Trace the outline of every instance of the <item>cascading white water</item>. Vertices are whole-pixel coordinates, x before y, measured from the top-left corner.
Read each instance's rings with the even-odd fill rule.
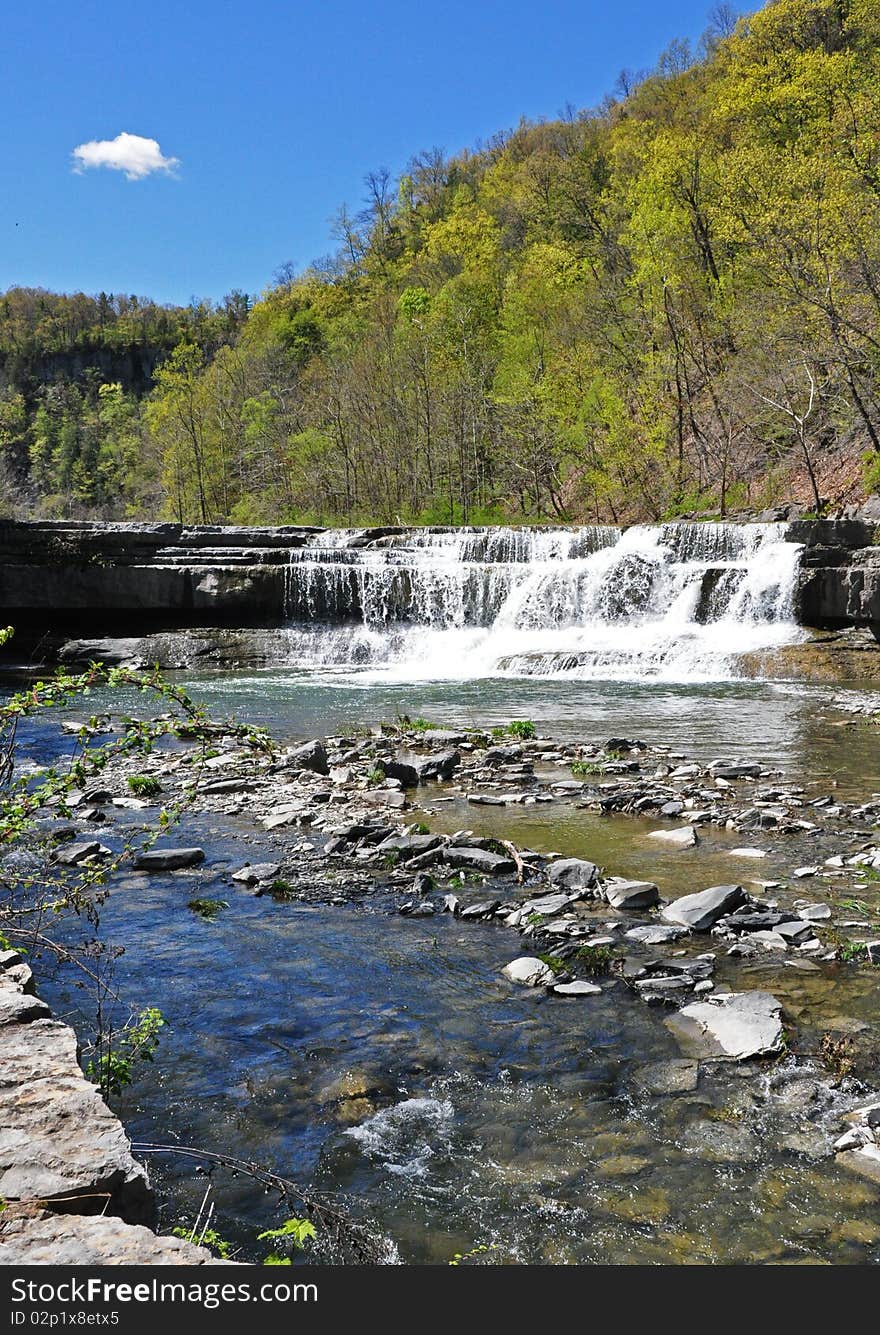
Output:
[[[450,680],[502,675],[562,675],[582,679],[702,681],[735,677],[737,658],[802,638],[792,609],[801,547],[785,540],[785,525],[681,524],[628,528],[416,530],[373,537],[357,530],[317,534],[306,547],[293,551],[285,585],[291,660],[297,666],[369,670],[386,678]]]

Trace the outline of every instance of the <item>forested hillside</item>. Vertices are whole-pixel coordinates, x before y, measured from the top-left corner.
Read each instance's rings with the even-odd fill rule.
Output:
[[[674,42],[650,76],[626,76],[600,109],[518,129],[451,158],[436,150],[418,155],[398,182],[381,171],[368,176],[366,207],[337,216],[339,253],[304,273],[285,277],[251,308],[237,293],[222,306],[171,310],[133,301],[12,290],[0,302],[0,451],[8,512],[221,521],[474,521],[660,517],[698,511],[728,512],[794,500],[816,510],[880,488],[880,6],[876,0],[779,0],[735,25],[720,12],[697,53]]]

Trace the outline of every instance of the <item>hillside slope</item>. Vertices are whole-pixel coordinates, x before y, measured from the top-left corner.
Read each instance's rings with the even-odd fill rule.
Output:
[[[620,86],[600,109],[555,122],[525,124],[471,153],[421,153],[396,183],[384,171],[368,176],[365,209],[338,214],[339,254],[275,287],[220,341],[191,328],[150,372],[156,388],[134,416],[144,447],[131,452],[102,501],[105,510],[136,512],[148,494],[179,519],[471,522],[493,519],[650,519],[702,511],[726,513],[793,502],[820,511],[880,488],[880,9],[874,0],[776,0],[749,19],[710,30],[697,54],[674,42],[651,75]],[[56,459],[64,454],[31,419],[19,419],[18,457],[30,461],[32,505],[59,513]]]

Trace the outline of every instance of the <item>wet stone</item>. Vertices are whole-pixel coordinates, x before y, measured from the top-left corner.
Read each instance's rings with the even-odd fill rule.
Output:
[[[111,850],[97,841],[76,842],[57,850],[53,855],[53,860],[60,865],[75,866],[93,858],[109,856]]]
[[[698,841],[697,834],[692,824],[677,829],[668,831],[660,830],[650,832],[648,837],[657,840],[662,841],[678,848],[685,849],[694,847]]]
[[[842,1167],[880,1185],[880,1146],[873,1144],[868,1144],[857,1149],[846,1150],[835,1155],[835,1161]]]
[[[574,980],[566,983],[559,983],[552,987],[552,992],[557,995],[564,996],[584,996],[599,995],[602,991],[601,987],[583,980]]]
[[[463,920],[478,920],[491,917],[500,906],[501,901],[497,899],[479,902],[461,909],[458,916]]]
[[[671,1094],[692,1092],[697,1088],[699,1077],[699,1063],[693,1060],[683,1059],[673,1059],[641,1068],[636,1074],[636,1082],[639,1087],[649,1093],[660,1094]]]
[[[152,849],[137,855],[133,863],[135,870],[149,872],[162,872],[190,868],[203,862],[205,858],[204,849],[193,847],[191,848],[165,849]]]
[[[625,932],[626,939],[633,940],[645,945],[665,944],[679,939],[688,933],[686,927],[666,926],[658,924],[642,926],[630,929]]]
[[[290,753],[288,762],[291,767],[311,771],[324,776],[329,775],[329,768],[327,752],[322,742],[318,740],[313,740],[296,748]]]
[[[686,1006],[679,1013],[664,1021],[680,1042],[700,1056],[744,1060],[748,1058],[777,1052],[782,1045],[783,1031],[781,1006],[777,999],[766,991],[721,994]]]

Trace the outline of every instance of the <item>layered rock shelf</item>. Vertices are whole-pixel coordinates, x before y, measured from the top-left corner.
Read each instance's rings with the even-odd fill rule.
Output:
[[[176,1238],[156,1235],[157,1205],[144,1168],[135,1160],[123,1126],[79,1068],[77,1038],[71,1027],[50,1017],[49,1007],[33,993],[31,971],[15,950],[0,953],[0,1198],[6,1205],[0,1216],[0,1265],[71,1264],[211,1264],[215,1258],[205,1249]]]
[[[290,581],[291,567],[300,552],[326,530],[294,526],[272,528],[59,522],[11,523],[0,524],[0,615],[27,638],[49,635],[48,654],[73,636],[113,636],[108,653],[137,658],[138,647],[173,666],[202,657],[217,662],[276,661],[283,650],[270,634],[293,615],[303,616],[302,591]],[[823,630],[863,629],[872,643],[880,634],[880,555],[876,524],[866,519],[793,521],[785,530],[786,540],[803,545],[794,612],[802,625]],[[351,568],[352,609],[363,595],[361,553],[423,545],[425,534],[456,534],[456,530],[381,527],[347,532],[344,545]],[[149,633],[184,629],[223,628],[226,636],[172,647],[149,642]],[[489,552],[521,534],[539,535],[552,530],[467,530]],[[713,583],[724,576],[724,562],[706,571],[706,597],[711,603]],[[338,621],[338,607],[311,608],[311,615]],[[688,532],[735,527],[690,524]],[[598,545],[614,530],[591,530]],[[254,632],[257,641],[235,635],[231,627]]]

